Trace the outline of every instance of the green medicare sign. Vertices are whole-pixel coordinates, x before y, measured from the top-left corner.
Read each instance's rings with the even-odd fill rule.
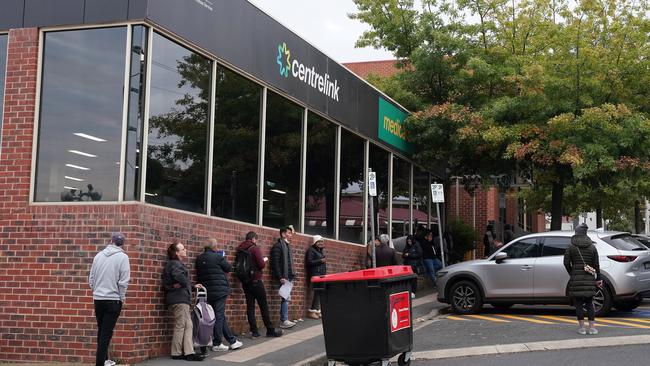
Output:
[[[405,137],[405,133],[403,125],[407,114],[403,112],[379,96],[378,123],[378,135],[379,139],[409,154],[413,153],[413,145],[406,141]]]

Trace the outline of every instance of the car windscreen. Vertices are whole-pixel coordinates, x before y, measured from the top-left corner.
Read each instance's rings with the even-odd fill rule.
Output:
[[[643,245],[638,241],[634,238],[628,234],[620,234],[602,238],[602,240],[619,250],[628,251],[632,251],[647,250],[648,248]]]

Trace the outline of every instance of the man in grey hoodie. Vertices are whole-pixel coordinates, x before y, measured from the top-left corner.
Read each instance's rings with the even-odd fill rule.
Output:
[[[125,240],[124,235],[120,233],[113,233],[109,245],[95,256],[89,275],[89,281],[90,287],[93,291],[93,296],[95,312],[98,328],[96,360],[96,366],[115,365],[113,361],[108,360],[108,349],[113,333],[114,328],[120,314],[125,298],[130,277],[130,267],[128,257],[122,247]]]

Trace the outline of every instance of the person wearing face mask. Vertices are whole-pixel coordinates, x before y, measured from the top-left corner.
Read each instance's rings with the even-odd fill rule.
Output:
[[[319,235],[315,235],[312,240],[312,244],[308,249],[306,253],[306,271],[310,279],[314,276],[326,275],[326,259],[324,251],[324,238]],[[311,283],[309,280],[309,284],[311,288],[312,301],[311,306],[307,313],[307,318],[317,319],[321,317],[319,297],[315,292]]]

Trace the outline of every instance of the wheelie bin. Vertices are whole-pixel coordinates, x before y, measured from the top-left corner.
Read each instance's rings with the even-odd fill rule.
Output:
[[[410,266],[389,266],[386,267],[312,277],[313,287],[320,298],[322,315],[322,320],[328,365],[332,366],[339,362],[344,362],[350,365],[365,365],[379,361],[383,366],[390,365],[390,359],[399,354],[398,365],[410,365],[413,338],[411,293],[411,284],[416,277]]]

